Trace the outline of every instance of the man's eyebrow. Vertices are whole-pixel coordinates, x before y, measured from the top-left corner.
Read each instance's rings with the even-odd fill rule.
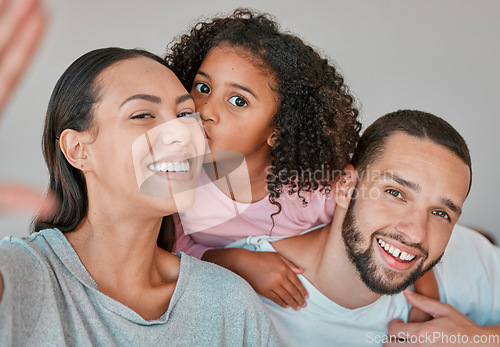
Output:
[[[194,100],[192,96],[189,94],[185,94],[178,96],[175,101],[177,105],[187,100]]]
[[[418,193],[421,189],[421,187],[417,184],[413,182],[409,181],[394,173],[389,171],[384,171],[383,173],[383,177],[387,179],[391,179],[393,180],[399,184],[412,190]]]
[[[161,104],[161,99],[160,97],[148,94],[137,94],[131,96],[121,103],[120,108],[126,103],[136,99],[140,99],[155,103],[159,104],[160,102]]]
[[[460,207],[454,203],[453,202],[451,199],[444,197],[441,200],[443,204],[444,204],[451,210],[459,215],[461,215],[462,211]]]

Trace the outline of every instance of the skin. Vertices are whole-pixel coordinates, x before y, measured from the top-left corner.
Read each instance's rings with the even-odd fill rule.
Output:
[[[159,248],[156,243],[162,217],[178,211],[173,197],[152,197],[141,194],[137,185],[132,158],[132,146],[138,137],[168,121],[175,121],[178,116],[194,112],[194,103],[172,72],[160,64],[148,58],[140,57],[119,62],[104,70],[98,77],[102,85],[101,100],[95,107],[96,129],[80,133],[67,128],[61,135],[61,149],[69,162],[84,172],[88,188],[89,210],[87,217],[75,231],[65,234],[89,273],[98,285],[100,291],[127,306],[146,319],[157,319],[166,311],[177,281],[180,262],[179,258]],[[178,131],[170,132],[166,129],[161,138],[163,146],[155,148],[165,154],[204,153],[204,143],[201,131],[191,136],[201,136],[201,143]],[[171,179],[167,179],[172,187],[179,183]],[[139,95],[153,96],[147,98],[133,97]]]
[[[470,179],[468,166],[451,151],[428,140],[420,140],[405,134],[398,133],[391,136],[383,153],[375,163],[369,167],[361,180],[352,166],[344,170],[343,180],[335,183],[334,192],[337,205],[332,225],[306,234],[274,242],[272,247],[305,270],[304,275],[319,291],[341,306],[352,309],[368,305],[382,296],[370,290],[360,278],[357,269],[350,260],[341,234],[347,210],[350,204],[353,189],[359,189],[354,209],[355,223],[363,236],[358,246],[363,250],[373,249],[373,259],[377,274],[387,283],[403,282],[421,263],[424,267],[432,263],[443,253],[466,197]],[[472,334],[482,331],[497,331],[498,327],[479,327],[448,305],[418,294],[406,295],[409,302],[436,319],[423,323],[413,323],[405,324],[399,321],[392,322],[388,332],[411,331],[421,333],[432,331],[452,332],[453,323],[459,324],[461,334]],[[374,236],[382,237],[388,242],[403,245],[419,256],[403,270],[384,254]],[[418,191],[402,184],[399,177],[418,186]],[[397,174],[398,180],[389,175],[380,175],[383,171]]]
[[[46,26],[47,20],[38,0],[24,0],[12,1],[2,0],[0,4],[0,118],[9,100],[34,56]],[[37,211],[43,215],[51,212],[54,202],[51,195],[46,196],[37,189],[12,182],[0,182],[0,213],[24,213],[31,214]]]
[[[0,119],[7,104],[33,57],[46,26],[46,17],[39,4],[39,0],[18,0],[14,2],[5,0],[0,0]],[[15,183],[5,182],[0,182],[0,213],[15,213],[19,212],[31,214],[37,211],[42,215],[50,213],[54,205],[54,200],[50,194],[45,196],[36,189]],[[0,273],[0,300],[3,292],[3,280]]]
[[[270,147],[272,143],[272,120],[278,109],[278,98],[273,90],[274,80],[268,71],[263,70],[262,65],[247,52],[239,48],[224,45],[214,48],[207,54],[195,78],[191,92],[196,104],[196,109],[201,115],[212,153],[222,150],[236,151],[244,155],[250,179],[252,203],[267,197],[266,168],[271,165]],[[274,253],[257,253],[241,249],[218,249],[205,252],[202,259],[226,267],[246,279],[258,293],[267,297],[284,307],[293,306],[296,310],[306,305],[307,292],[296,275],[303,271],[281,255]]]
[[[252,202],[260,200],[267,196],[265,168],[271,164],[270,147],[268,142],[272,134],[271,124],[278,108],[277,97],[271,88],[274,83],[273,79],[259,67],[249,54],[241,49],[225,46],[213,48],[206,56],[195,78],[191,92],[196,104],[196,109],[201,115],[210,148],[214,153],[218,150],[229,150],[236,151],[244,155],[249,172],[252,189]]]

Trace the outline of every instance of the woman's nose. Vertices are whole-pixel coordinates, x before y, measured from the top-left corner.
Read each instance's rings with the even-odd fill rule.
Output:
[[[165,145],[178,145],[182,146],[188,144],[191,140],[191,133],[188,124],[185,124],[180,118],[178,119],[171,120],[161,125],[162,129],[161,128],[160,136],[161,142]]]

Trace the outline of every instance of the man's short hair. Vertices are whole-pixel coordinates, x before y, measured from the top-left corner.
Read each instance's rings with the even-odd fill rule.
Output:
[[[369,165],[374,163],[383,152],[388,138],[396,133],[403,133],[421,139],[428,139],[435,143],[443,146],[454,153],[468,165],[471,175],[469,186],[469,191],[472,180],[472,168],[469,150],[465,141],[459,133],[447,122],[441,118],[429,113],[415,110],[401,110],[384,115],[379,118],[364,131],[352,158],[352,164],[361,176]]]

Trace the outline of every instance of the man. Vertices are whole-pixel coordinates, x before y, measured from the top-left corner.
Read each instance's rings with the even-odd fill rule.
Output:
[[[333,191],[337,205],[331,225],[311,231],[300,236],[276,241],[263,237],[248,237],[238,245],[262,251],[276,251],[306,271],[300,277],[309,294],[308,307],[299,311],[283,308],[264,298],[280,336],[286,346],[346,346],[395,344],[399,342],[445,344],[464,342],[477,342],[500,343],[500,324],[500,305],[500,251],[479,234],[460,226],[455,227],[454,236],[450,239],[471,184],[471,162],[468,149],[462,137],[444,120],[424,112],[404,110],[389,114],[379,119],[364,132],[350,166],[345,169],[340,179],[334,183]],[[434,267],[443,258],[442,263],[435,268],[441,300],[456,307],[458,311],[450,306],[409,291],[402,292],[428,270]],[[409,324],[401,321],[407,319],[410,307],[408,302],[436,318],[425,323]]]

